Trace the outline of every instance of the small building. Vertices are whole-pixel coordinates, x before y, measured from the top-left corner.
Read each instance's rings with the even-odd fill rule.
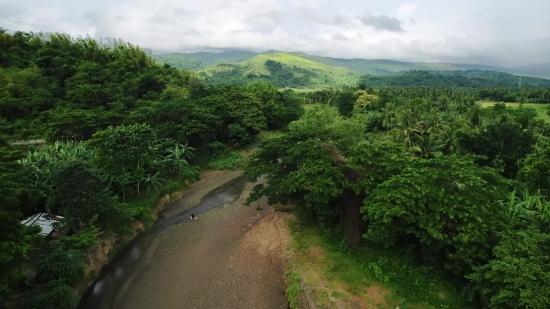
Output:
[[[62,231],[56,230],[57,226],[64,217],[49,214],[45,213],[38,213],[27,218],[20,221],[22,225],[29,226],[38,226],[41,228],[41,232],[39,234],[46,237],[59,238],[66,235],[68,231]]]

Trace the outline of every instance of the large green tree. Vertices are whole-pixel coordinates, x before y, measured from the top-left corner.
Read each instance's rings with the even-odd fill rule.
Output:
[[[474,268],[474,273],[468,276],[476,285],[487,308],[546,308],[550,302],[550,234],[541,233],[537,228],[529,228],[524,230],[515,231],[510,234],[504,235],[501,241],[493,250],[494,257],[485,265]]]
[[[499,200],[505,196],[508,182],[493,169],[485,167],[480,168],[475,165],[471,157],[451,156],[427,160],[421,159],[414,160],[398,175],[392,177],[376,188],[365,202],[363,211],[370,224],[366,237],[371,240],[388,245],[403,241],[419,244],[425,260],[438,264],[444,264],[451,270],[461,273],[468,273],[472,267],[489,259],[492,247],[496,239],[494,232],[506,230],[505,221],[505,214]]]

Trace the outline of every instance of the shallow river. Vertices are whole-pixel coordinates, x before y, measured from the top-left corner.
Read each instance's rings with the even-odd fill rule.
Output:
[[[151,244],[158,234],[174,225],[184,223],[191,214],[199,215],[215,207],[231,203],[238,199],[246,184],[246,180],[241,177],[239,177],[226,183],[209,193],[194,207],[188,210],[167,218],[163,217],[162,213],[151,228],[139,234],[112,259],[109,264],[104,267],[96,280],[85,292],[77,308],[80,309],[110,309],[114,308],[114,302],[121,289],[127,282],[142,266],[145,255]],[[186,199],[187,195],[184,196],[176,202],[180,203]],[[171,205],[167,205],[168,210]]]

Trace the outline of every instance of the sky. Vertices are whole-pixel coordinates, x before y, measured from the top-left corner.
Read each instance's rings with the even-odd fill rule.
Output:
[[[90,36],[96,38],[115,37],[149,49],[156,53],[201,51],[247,50],[258,52],[269,50],[299,51],[315,55],[343,58],[392,59],[396,60],[482,64],[504,66],[514,66],[550,62],[550,0],[419,0],[415,1],[381,0],[170,0],[99,0],[87,1],[65,0],[0,0],[0,27],[13,31],[60,32],[78,36]]]

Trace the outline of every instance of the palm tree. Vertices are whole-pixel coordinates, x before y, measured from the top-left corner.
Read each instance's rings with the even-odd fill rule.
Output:
[[[156,191],[160,188],[165,179],[158,177],[160,174],[160,172],[158,172],[153,175],[145,175],[147,176],[141,179],[145,184],[146,186],[146,194],[148,197],[151,190]]]
[[[176,144],[174,148],[167,151],[171,154],[165,157],[165,162],[171,165],[170,170],[176,174],[176,175],[180,175],[183,169],[188,166],[188,162],[187,162],[186,158],[191,158],[192,154],[193,148],[187,145],[187,143],[184,145],[180,144]]]
[[[396,117],[396,108],[395,104],[391,103],[388,103],[385,108],[383,108],[384,119],[383,126],[385,127],[389,127],[390,131],[392,128],[393,130],[394,120]]]

